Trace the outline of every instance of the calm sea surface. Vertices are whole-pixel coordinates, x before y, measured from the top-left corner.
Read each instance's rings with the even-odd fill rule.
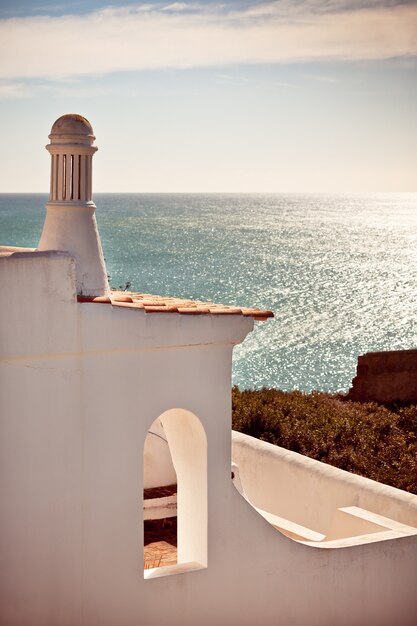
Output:
[[[275,386],[283,389],[322,390],[330,391],[347,390],[355,373],[357,355],[369,351],[417,347],[417,198],[415,194],[322,195],[246,194],[96,194],[97,218],[111,285],[118,288],[130,281],[132,290],[243,305],[255,305],[274,310],[275,318],[271,321],[256,324],[256,329],[234,353],[233,382],[241,387]],[[36,247],[41,233],[47,196],[42,194],[0,194],[0,244]]]

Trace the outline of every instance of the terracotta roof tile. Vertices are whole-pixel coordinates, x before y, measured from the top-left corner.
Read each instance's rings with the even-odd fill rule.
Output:
[[[188,314],[197,315],[206,314],[210,314],[210,310],[206,307],[190,306],[186,305],[188,306],[179,306],[177,307],[177,311],[182,314]]]
[[[178,312],[178,311],[177,307],[173,306],[155,305],[151,305],[153,306],[144,306],[145,311],[148,313],[160,312],[164,313],[171,312]]]
[[[242,312],[241,308],[221,305],[215,305],[210,307],[210,313],[218,315],[219,314],[225,315],[230,314],[242,314]]]
[[[229,306],[227,305],[196,301],[168,296],[158,296],[150,294],[143,294],[135,292],[126,292],[111,290],[110,298],[104,297],[94,297],[78,296],[78,302],[109,303],[113,306],[130,308],[139,310],[143,310],[147,313],[176,313],[186,315],[241,315],[262,321],[267,319],[273,317],[272,311],[257,308]]]
[[[117,294],[113,296],[112,295],[112,300],[116,301],[117,302],[133,302],[133,300],[131,296],[127,294]]]
[[[109,297],[103,296],[94,297],[88,296],[78,295],[77,298],[78,302],[84,303],[82,302],[106,303],[111,303],[111,299]]]

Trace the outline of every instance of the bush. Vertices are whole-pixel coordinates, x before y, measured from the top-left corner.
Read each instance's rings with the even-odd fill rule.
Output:
[[[417,405],[403,406],[386,406],[375,403],[363,403],[348,401],[341,396],[317,392],[307,394],[299,391],[285,392],[276,389],[246,390],[241,391],[235,386],[232,391],[232,418],[233,429],[337,467],[407,491],[417,494]]]

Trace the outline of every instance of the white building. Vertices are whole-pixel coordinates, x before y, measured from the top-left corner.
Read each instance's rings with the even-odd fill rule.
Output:
[[[82,116],[65,115],[54,123],[47,148],[52,155],[51,191],[43,233],[37,250],[0,247],[1,318],[0,327],[0,487],[1,501],[0,524],[0,624],[7,626],[252,626],[256,625],[411,626],[417,622],[417,497],[342,471],[239,434],[233,434],[234,486],[231,477],[231,371],[233,346],[243,341],[257,319],[267,319],[271,312],[109,290],[91,194],[91,158],[95,149],[92,127]],[[169,444],[178,482],[178,564],[143,571],[143,504],[144,448],[148,430],[159,419]]]

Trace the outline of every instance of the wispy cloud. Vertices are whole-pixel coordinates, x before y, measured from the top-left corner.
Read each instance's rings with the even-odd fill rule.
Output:
[[[0,100],[20,99],[37,97],[52,96],[55,98],[87,99],[105,95],[111,93],[110,86],[97,81],[92,84],[88,83],[88,77],[83,76],[81,77],[63,77],[58,80],[54,79],[22,79],[21,81],[5,80],[0,80]]]
[[[417,56],[417,6],[415,2],[402,4],[369,0],[367,6],[358,1],[322,0],[291,1],[283,0],[235,9],[236,5],[190,4],[181,2],[105,8],[87,15],[77,16],[14,18],[0,21],[0,78],[18,80],[24,77],[58,78],[90,74],[102,74],[119,71],[164,68],[182,68],[258,63],[287,63],[300,61],[380,59]]]
[[[14,99],[27,98],[32,95],[32,90],[26,85],[21,83],[15,82],[0,82],[0,99]]]
[[[307,76],[309,78],[320,83],[333,84],[339,84],[340,82],[341,81],[333,76],[319,75],[315,74],[311,74]]]
[[[255,87],[294,89],[299,88],[299,85],[293,83],[270,80],[264,80],[242,77],[244,76],[238,76],[222,73],[220,73],[215,76],[215,79],[221,82],[228,83],[235,85],[251,85]]]
[[[180,2],[175,2],[166,6],[162,7],[162,10],[167,11],[184,11],[189,10],[192,8],[198,8],[198,5],[191,5],[186,3]]]

